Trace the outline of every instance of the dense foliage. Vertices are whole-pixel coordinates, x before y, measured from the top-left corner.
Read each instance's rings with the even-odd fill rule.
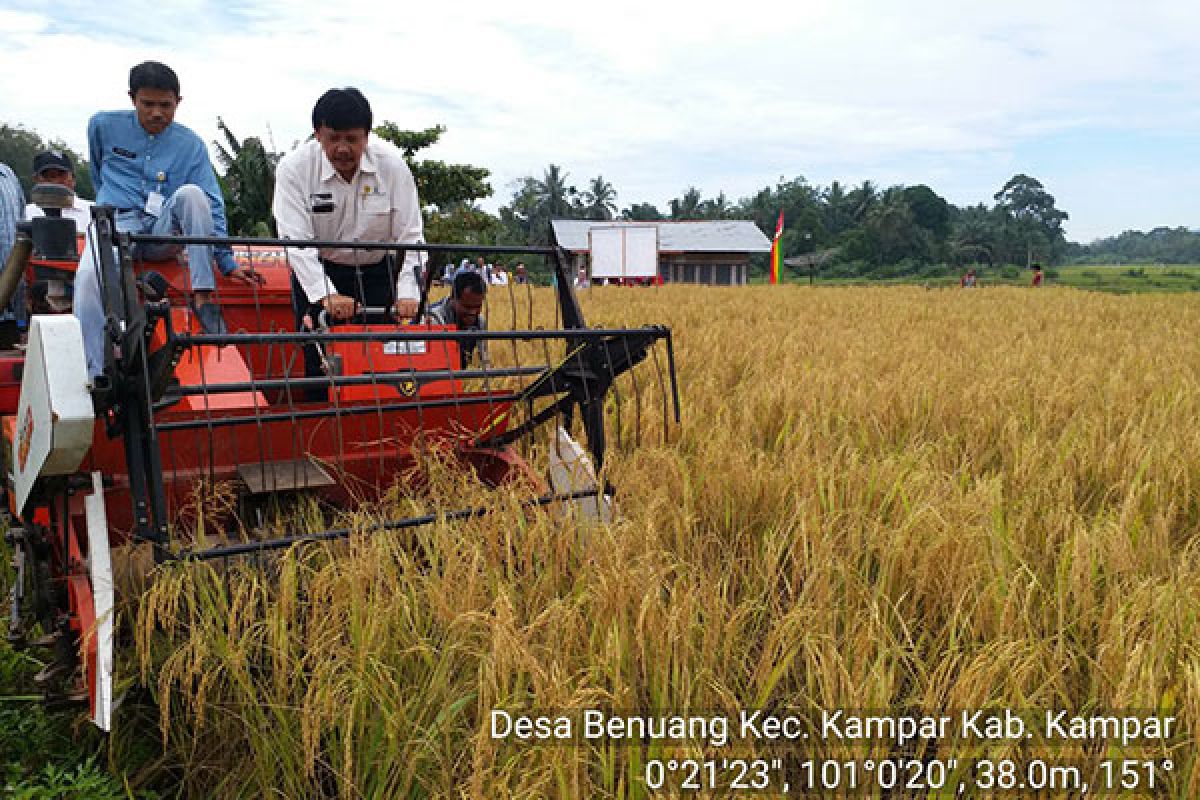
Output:
[[[893,277],[918,274],[934,265],[1059,263],[1068,246],[1061,227],[1068,215],[1055,207],[1055,200],[1035,178],[1017,174],[996,193],[994,206],[955,207],[926,185],[879,188],[869,180],[850,188],[836,181],[827,187],[815,186],[802,177],[782,181],[734,203],[722,192],[708,199],[694,186],[670,201],[665,212],[649,202],[633,202],[618,215],[623,220],[676,220],[751,219],[769,236],[773,235],[780,210],[784,213],[785,227],[782,239],[785,257],[813,255],[837,277]],[[574,187],[561,167],[551,163],[540,178],[524,177],[508,206],[500,208],[500,220],[511,241],[548,242],[551,218],[608,219],[616,200],[615,188],[601,177],[594,178],[586,191]],[[752,269],[765,270],[766,256],[752,258]]]
[[[14,126],[0,122],[0,163],[8,164],[19,179],[24,194],[27,199],[33,184],[32,175],[32,162],[35,155],[43,150],[59,150],[69,154],[76,167],[76,193],[86,199],[94,199],[95,195],[87,160],[70,148],[61,140],[44,138],[36,132],[27,129],[20,125]]]
[[[1158,227],[1147,233],[1139,231],[1126,231],[1118,236],[1100,239],[1087,246],[1072,245],[1068,253],[1070,260],[1080,263],[1109,264],[1134,263],[1183,264],[1200,263],[1200,231],[1193,231],[1183,227],[1172,228]]]
[[[1200,263],[1200,233],[1183,228],[1158,228],[1148,233],[1132,231],[1088,245],[1067,243],[1061,226],[1069,217],[1038,178],[1017,173],[993,194],[992,203],[955,207],[927,185],[880,187],[868,180],[851,187],[834,180],[829,186],[813,185],[800,175],[733,202],[723,191],[710,198],[691,185],[663,209],[642,199],[618,206],[618,189],[600,174],[578,186],[565,168],[551,162],[540,176],[525,176],[495,215],[481,209],[477,203],[493,194],[488,168],[416,157],[419,152],[435,146],[446,129],[441,126],[411,132],[385,120],[373,132],[402,148],[416,178],[424,210],[427,240],[437,242],[461,242],[469,245],[550,243],[552,218],[640,220],[751,219],[771,237],[781,210],[784,214],[783,251],[786,259],[800,257],[799,272],[815,262],[828,278],[926,277],[951,271],[963,265],[1011,265],[1130,262]],[[223,141],[214,143],[233,234],[268,235],[272,232],[270,208],[275,166],[282,154],[269,150],[257,136],[241,140],[218,118]],[[0,160],[13,165],[28,189],[31,155],[48,145],[63,147],[23,128],[0,124]],[[91,183],[84,160],[77,158],[81,196],[91,197]],[[765,272],[766,255],[753,256],[751,272]],[[545,270],[536,258],[528,261],[535,276]]]

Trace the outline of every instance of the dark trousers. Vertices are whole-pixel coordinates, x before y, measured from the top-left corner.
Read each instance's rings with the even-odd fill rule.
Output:
[[[394,303],[396,274],[394,257],[388,256],[373,265],[348,266],[321,260],[326,277],[336,293],[354,298],[363,307],[390,309]],[[297,329],[302,330],[304,317],[309,315],[314,325],[322,308],[321,303],[311,304],[294,274],[291,278],[293,307]],[[303,350],[305,377],[322,376],[320,355],[315,345],[304,345]],[[305,400],[317,402],[329,399],[327,389],[323,387],[307,389],[301,393]],[[371,314],[360,317],[359,321],[370,323],[387,322],[388,315]]]

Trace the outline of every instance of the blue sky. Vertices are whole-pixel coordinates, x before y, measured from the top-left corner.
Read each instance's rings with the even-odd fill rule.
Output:
[[[618,189],[620,206],[649,201],[662,207],[692,186],[737,200],[779,180],[803,176],[813,183],[928,184],[956,205],[987,203],[1013,173],[1038,177],[1068,213],[1067,235],[1078,242],[1157,225],[1200,227],[1194,187],[1200,183],[1200,54],[1192,41],[1200,25],[1200,3],[1021,0],[984,4],[945,0],[803,0],[704,7],[620,0],[587,6],[542,0],[512,4],[453,2],[385,8],[362,0],[285,0],[92,3],[0,0],[0,122],[19,123],[83,149],[87,119],[94,110],[124,107],[127,68],[151,57],[169,63],[181,74],[184,100],[177,118],[211,142],[219,114],[239,136],[260,135],[286,150],[306,135],[312,102],[330,85],[358,85],[370,97],[377,116],[413,129],[442,124],[449,130],[427,157],[488,167],[496,195],[482,204],[491,211],[510,198],[517,179],[558,163],[579,187],[601,174]]]

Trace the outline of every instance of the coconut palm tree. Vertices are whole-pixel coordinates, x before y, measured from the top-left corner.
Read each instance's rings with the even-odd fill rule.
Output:
[[[724,192],[722,190],[717,197],[706,200],[701,203],[699,209],[700,216],[706,219],[718,220],[727,218],[731,214],[732,206]]]
[[[702,217],[701,207],[702,203],[700,190],[691,186],[684,194],[682,198],[675,198],[670,201],[670,218],[676,220],[694,220]]]
[[[583,195],[583,208],[586,218],[590,220],[613,220],[617,209],[616,199],[617,195],[616,191],[611,184],[604,180],[602,176],[596,176],[591,182],[588,189]]]
[[[217,158],[224,170],[222,185],[224,189],[230,233],[236,235],[267,236],[271,234],[271,208],[276,166],[281,154],[268,152],[259,138],[253,136],[241,142],[218,116],[218,127],[225,138],[227,147],[220,142],[215,142]]]
[[[854,223],[860,225],[864,223],[871,211],[875,208],[879,201],[878,192],[873,182],[869,180],[864,180],[861,186],[854,189],[848,193],[846,198]]]
[[[549,164],[542,179],[533,181],[533,188],[537,209],[537,216],[546,219],[573,217],[577,206],[573,201],[578,191],[567,183],[568,174],[557,165]]]
[[[851,206],[851,197],[840,182],[835,180],[823,194],[825,220],[824,224],[827,231],[835,237],[853,226],[853,212]]]

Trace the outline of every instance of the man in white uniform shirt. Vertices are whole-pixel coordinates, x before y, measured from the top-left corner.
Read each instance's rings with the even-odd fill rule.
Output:
[[[365,97],[355,88],[328,90],[316,103],[312,116],[314,137],[284,157],[277,166],[273,211],[281,238],[300,239],[418,243],[423,242],[423,225],[415,182],[399,147],[370,135],[373,114]],[[422,254],[409,250],[397,271],[394,258],[380,251],[348,248],[290,249],[289,260],[293,275],[293,294],[298,326],[305,326],[322,307],[335,321],[352,319],[360,306],[392,308],[397,318],[410,318],[416,313],[420,292],[417,276]]]
[[[33,184],[50,183],[61,185],[75,192],[76,184],[74,166],[70,158],[66,153],[58,151],[46,151],[37,154],[33,160]],[[90,210],[92,205],[90,201],[75,196],[73,207],[62,210],[62,218],[73,219],[78,233],[84,233],[91,220]],[[44,214],[41,208],[35,204],[31,203],[25,207],[25,218],[31,220]]]

